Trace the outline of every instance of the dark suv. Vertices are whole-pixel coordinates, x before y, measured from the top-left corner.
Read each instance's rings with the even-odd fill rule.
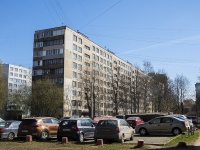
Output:
[[[40,140],[45,140],[49,138],[57,138],[58,122],[58,120],[54,118],[50,117],[36,117],[32,118],[29,118],[23,119],[20,125],[19,124],[18,133],[18,137],[26,137],[26,135],[31,135],[35,138],[42,139]]]
[[[72,138],[78,140],[79,142],[83,142],[85,138],[86,139],[89,138],[94,138],[94,133],[95,127],[92,123],[91,119],[87,118],[75,118],[73,119],[66,119],[62,120],[59,124],[58,133],[57,131],[57,136],[58,140],[61,140],[63,136],[64,137]]]

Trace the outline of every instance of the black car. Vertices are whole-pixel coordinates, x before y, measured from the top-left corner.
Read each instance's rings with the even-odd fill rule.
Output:
[[[94,136],[95,126],[94,126],[89,118],[75,118],[73,119],[66,119],[62,120],[59,124],[58,132],[57,133],[57,137],[59,141],[60,139],[61,141],[62,137],[66,137],[75,139],[80,142],[81,142],[85,141],[83,140],[89,138],[94,138]]]

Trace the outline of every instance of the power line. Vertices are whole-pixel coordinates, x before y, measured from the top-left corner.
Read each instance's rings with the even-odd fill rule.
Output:
[[[57,7],[60,11],[61,15],[63,18],[63,20],[67,21],[65,22],[67,26],[67,22],[69,24],[72,24],[69,18],[67,17],[66,16],[64,13],[58,0],[55,0],[55,1],[57,5]],[[70,26],[71,25],[69,25],[69,26]]]
[[[125,26],[108,26],[94,25],[87,25],[91,27],[95,27],[110,28],[119,28],[128,29],[129,31],[129,29],[144,30],[165,30],[170,31],[168,30],[177,31],[200,31],[200,29],[191,29],[177,28],[162,28],[148,27],[139,27]]]
[[[52,12],[52,10],[51,12],[45,0],[43,0],[44,3],[47,8],[47,9],[49,13],[52,17],[56,25],[57,25],[56,20],[53,15]]]
[[[160,44],[158,43],[163,44],[161,43],[165,44],[163,43],[168,44],[166,43],[171,44],[179,44],[194,45],[200,45],[200,44],[193,43],[189,43],[177,42],[167,41],[163,41],[149,40],[136,39],[134,38],[120,37],[107,35],[103,35],[88,33],[85,34],[96,36],[110,38],[116,39],[129,40],[135,41],[148,42],[154,42]]]
[[[118,2],[114,4],[103,12],[93,19],[86,24],[80,28],[78,29],[80,30],[84,28],[94,21],[107,12],[115,6],[123,0],[119,0]]]

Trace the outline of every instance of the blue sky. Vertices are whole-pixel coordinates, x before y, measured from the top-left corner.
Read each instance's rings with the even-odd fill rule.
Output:
[[[172,80],[178,75],[184,75],[190,82],[190,95],[195,93],[194,83],[199,82],[197,78],[200,74],[200,23],[200,8],[200,0],[16,0],[1,0],[0,3],[0,52],[0,59],[5,63],[9,63],[32,68],[33,42],[34,31],[37,30],[66,25],[74,30],[78,30],[88,36],[89,39],[102,46],[107,48],[113,52],[118,56],[134,64],[138,64],[141,68],[144,60],[151,62],[155,71],[164,70]]]

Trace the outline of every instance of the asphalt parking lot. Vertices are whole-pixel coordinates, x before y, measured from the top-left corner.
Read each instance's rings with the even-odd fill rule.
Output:
[[[137,144],[139,139],[140,141],[141,139],[144,140],[144,144],[149,145],[155,145],[162,146],[164,145],[174,138],[176,137],[172,135],[152,135],[142,136],[138,134],[135,134],[134,139],[133,141],[126,140],[125,143],[130,143]],[[84,141],[86,143],[91,143],[95,141],[93,139],[89,139]]]
[[[140,136],[139,134],[135,134],[134,140],[132,141],[127,141],[127,143],[132,143],[137,144],[140,139],[144,140],[144,144],[151,145],[164,145],[174,138],[176,136],[170,135],[154,135]]]

